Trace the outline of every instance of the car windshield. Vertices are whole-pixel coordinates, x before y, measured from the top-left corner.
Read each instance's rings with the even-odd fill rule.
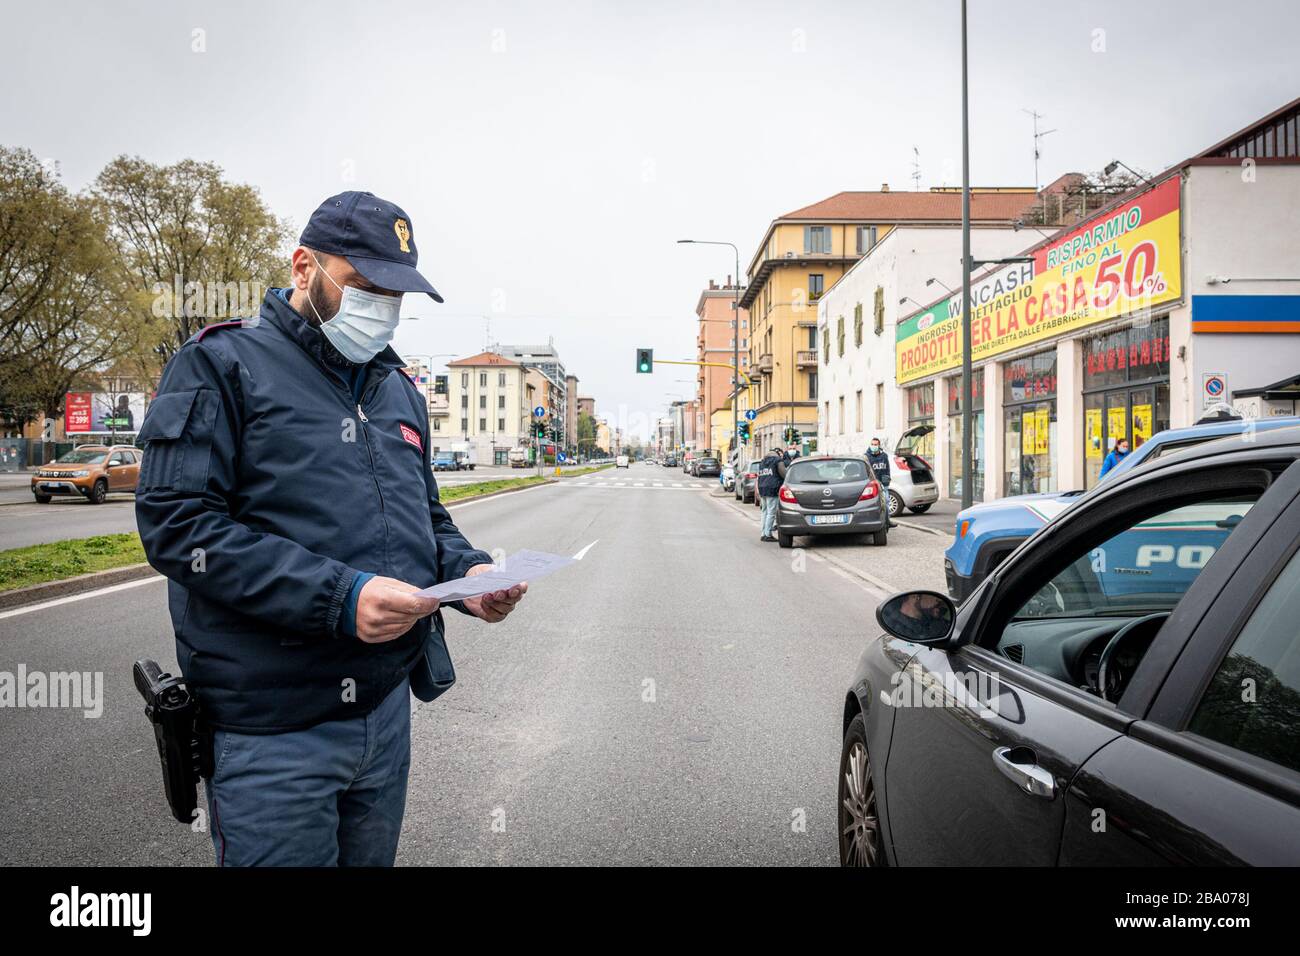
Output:
[[[56,464],[86,464],[103,462],[107,454],[106,450],[74,450],[57,459]]]
[[[435,456],[435,460],[452,460],[454,457],[454,453],[450,452],[438,452]]]
[[[789,468],[786,479],[788,484],[824,484],[853,481],[857,482],[864,481],[868,478],[867,466],[865,462],[855,459],[824,459],[794,462]]]

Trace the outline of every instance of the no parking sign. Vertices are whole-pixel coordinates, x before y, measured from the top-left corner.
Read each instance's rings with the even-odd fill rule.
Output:
[[[1208,372],[1203,375],[1203,407],[1207,407],[1227,400],[1227,377],[1225,373]]]

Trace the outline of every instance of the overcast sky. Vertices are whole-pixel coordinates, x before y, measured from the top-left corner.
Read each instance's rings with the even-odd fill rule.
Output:
[[[7,3],[0,40],[0,141],[58,161],[69,187],[82,189],[112,157],[126,152],[162,164],[188,157],[216,162],[232,180],[255,184],[273,209],[300,227],[322,198],[344,189],[366,189],[402,205],[412,217],[423,271],[447,298],[443,306],[408,296],[396,347],[404,354],[480,351],[486,343],[553,342],[601,414],[658,415],[672,396],[692,393],[690,369],[635,375],[634,347],[653,346],[658,358],[694,358],[694,306],[701,286],[734,271],[730,249],[674,245],[682,237],[728,240],[742,247],[742,269],[772,217],[846,189],[912,188],[913,146],[919,148],[921,187],[960,183],[960,40],[958,0],[891,2],[435,2],[141,2]],[[1115,157],[1153,172],[1181,160],[1300,94],[1300,6],[1293,2],[1214,2],[971,0],[972,181],[979,184],[1033,185],[1031,108],[1045,115],[1041,181],[1071,170],[1094,171]]]

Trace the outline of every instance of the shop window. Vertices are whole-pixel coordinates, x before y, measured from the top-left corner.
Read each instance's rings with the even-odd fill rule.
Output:
[[[954,498],[961,498],[964,477],[962,395],[962,376],[958,375],[946,379],[948,443],[948,496]],[[974,456],[972,478],[972,501],[984,501],[984,482],[985,426],[984,405],[985,393],[983,368],[972,369],[972,427]]]
[[[1002,368],[1003,411],[1004,484],[1007,495],[1058,491],[1055,463],[1057,446],[1057,352],[1053,349],[1020,358],[1004,364]]]
[[[1132,452],[1156,432],[1169,428],[1169,389],[1170,347],[1168,318],[1162,317],[1150,322],[1123,328],[1087,339],[1084,343],[1084,411],[1083,432],[1085,488],[1091,488],[1100,481],[1100,472],[1106,456],[1120,440],[1127,440]]]

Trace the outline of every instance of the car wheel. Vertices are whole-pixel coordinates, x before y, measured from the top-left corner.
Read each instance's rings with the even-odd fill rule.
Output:
[[[887,862],[883,853],[876,799],[865,738],[865,726],[862,714],[853,717],[845,734],[840,764],[838,809],[840,858],[841,866],[854,867],[885,866]]]
[[[101,504],[106,500],[107,492],[107,484],[105,480],[101,479],[95,482],[88,497],[88,501],[92,504]]]
[[[882,530],[872,533],[871,536],[873,546],[883,546],[887,545],[887,529],[882,529]]]
[[[925,504],[921,505],[915,505],[910,508],[911,512],[918,515],[926,513],[930,508],[932,504]]]
[[[791,548],[793,545],[793,536],[788,534],[778,532],[778,543],[780,548]]]
[[[34,497],[37,504],[48,504],[52,499],[52,495],[35,494]]]
[[[888,513],[890,518],[896,517],[904,510],[904,504],[901,497],[895,491],[888,491]]]

